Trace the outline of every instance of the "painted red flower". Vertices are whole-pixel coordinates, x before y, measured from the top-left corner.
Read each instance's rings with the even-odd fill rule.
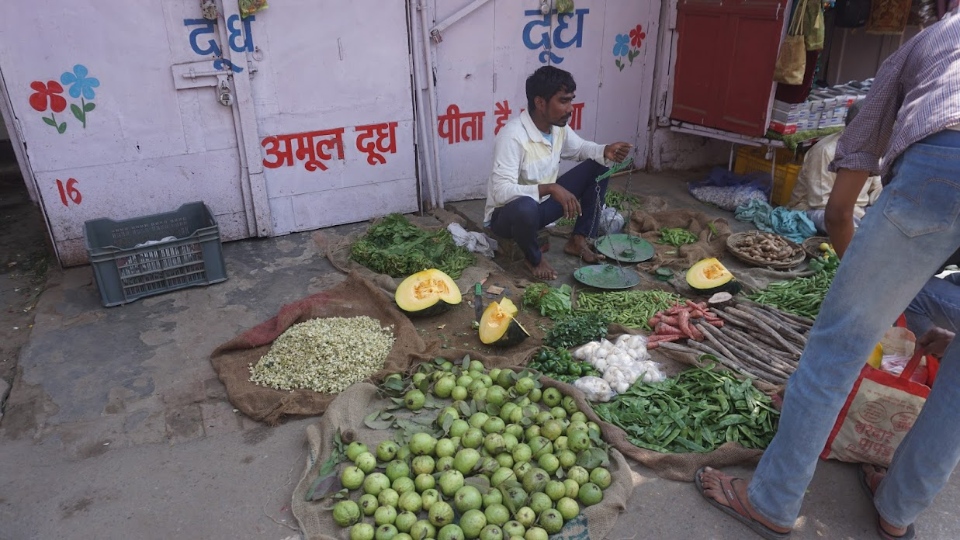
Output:
[[[55,113],[63,112],[67,105],[67,101],[61,95],[64,90],[60,83],[51,79],[45,84],[39,81],[35,81],[30,84],[30,88],[36,92],[29,96],[29,102],[32,108],[39,112],[43,112],[47,110],[49,103],[49,108]]]
[[[642,25],[637,25],[635,29],[634,29],[629,32],[631,45],[637,48],[640,48],[642,44],[642,40],[646,37],[646,35],[642,28]]]

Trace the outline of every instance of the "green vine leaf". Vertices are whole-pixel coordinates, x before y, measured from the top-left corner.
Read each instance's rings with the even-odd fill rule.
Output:
[[[71,104],[70,107],[72,113],[79,121],[84,122],[84,114],[79,106],[75,104]]]
[[[62,134],[66,131],[67,127],[67,123],[63,122],[57,128],[58,133]]]
[[[56,128],[58,126],[57,125],[56,121],[51,118],[46,117],[42,117],[42,120],[47,124],[51,126]]]
[[[96,106],[94,102],[89,102],[84,104],[83,109],[84,112],[89,112],[94,110]]]

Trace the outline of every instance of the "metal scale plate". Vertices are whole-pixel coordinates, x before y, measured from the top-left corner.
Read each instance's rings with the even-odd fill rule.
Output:
[[[609,264],[599,264],[580,267],[575,270],[573,274],[576,280],[585,285],[601,289],[627,289],[637,285],[640,281],[640,277],[635,271]]]
[[[617,261],[629,263],[636,263],[649,260],[655,256],[655,249],[653,245],[645,239],[635,236],[627,234],[615,234],[613,235],[606,235],[600,238],[596,242],[596,247],[599,252],[609,258]]]

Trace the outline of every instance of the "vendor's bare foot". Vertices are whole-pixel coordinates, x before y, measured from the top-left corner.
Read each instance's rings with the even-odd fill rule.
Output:
[[[864,481],[868,490],[871,495],[875,494],[878,487],[887,473],[887,469],[885,468],[870,464],[863,464],[861,467]],[[888,522],[881,516],[879,516],[879,526],[886,535],[893,538],[897,538],[906,536],[908,531],[908,527],[895,527]]]
[[[528,261],[523,261],[527,267],[536,278],[544,280],[553,280],[557,279],[557,273],[547,262],[543,257],[538,265],[534,265]]]
[[[565,253],[579,257],[588,263],[595,263],[605,259],[604,256],[593,251],[585,236],[581,235],[571,235],[567,243],[564,248]]]
[[[712,504],[743,523],[765,538],[785,538],[792,530],[771,523],[754,509],[747,496],[748,481],[728,475],[720,471],[709,467],[705,467],[698,471],[695,481],[699,491]]]

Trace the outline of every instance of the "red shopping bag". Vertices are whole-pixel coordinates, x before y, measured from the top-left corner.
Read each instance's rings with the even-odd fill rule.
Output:
[[[865,365],[862,370],[841,411],[820,457],[824,459],[834,459],[845,462],[868,463],[888,467],[896,449],[914,423],[924,404],[930,390],[928,386],[911,379],[920,366],[923,355],[922,349],[917,348],[901,374],[896,375]]]

